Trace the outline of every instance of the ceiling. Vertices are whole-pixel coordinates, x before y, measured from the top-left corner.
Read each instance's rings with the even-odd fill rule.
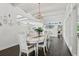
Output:
[[[50,17],[54,17],[62,19],[65,13],[66,8],[67,4],[68,3],[40,3],[40,9],[43,17],[45,18]],[[37,16],[39,9],[38,10],[39,6],[38,8],[38,3],[12,3],[13,6],[16,6],[20,8],[26,12],[27,13],[29,13],[35,17]]]

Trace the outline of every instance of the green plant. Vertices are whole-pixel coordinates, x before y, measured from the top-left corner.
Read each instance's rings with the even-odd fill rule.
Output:
[[[41,27],[39,27],[34,30],[37,32],[38,32],[38,36],[40,36],[40,33],[44,31],[43,30]]]

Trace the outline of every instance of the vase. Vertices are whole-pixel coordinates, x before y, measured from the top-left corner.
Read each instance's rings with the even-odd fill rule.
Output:
[[[38,37],[42,36],[41,35],[41,32],[38,32]]]

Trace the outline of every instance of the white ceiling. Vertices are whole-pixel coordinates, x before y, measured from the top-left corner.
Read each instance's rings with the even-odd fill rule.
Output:
[[[67,3],[41,3],[40,5],[41,9],[40,7],[41,11],[41,12],[44,18],[49,17],[57,17],[61,19],[62,19],[65,13],[65,8],[66,10]],[[34,17],[37,16],[38,10],[39,6],[38,8],[38,3],[13,3],[11,4],[20,8],[26,12],[27,13],[29,13],[33,15]]]

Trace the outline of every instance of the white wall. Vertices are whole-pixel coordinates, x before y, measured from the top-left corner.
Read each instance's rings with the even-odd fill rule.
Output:
[[[79,24],[79,5],[76,7],[78,8],[77,11],[77,17],[78,15],[77,20],[77,27]],[[77,54],[79,57],[79,37],[77,37]],[[76,32],[79,33],[79,31]]]
[[[9,26],[8,24],[4,24],[3,22],[4,16],[5,16],[9,17],[8,16],[9,12],[11,14],[11,18],[9,19],[10,18],[7,18],[8,22],[9,20],[12,19],[14,23],[14,15],[12,10],[14,9],[11,5],[7,4],[0,4],[0,15],[2,19],[1,18],[0,22],[2,22],[2,26],[0,26],[0,50],[7,48],[16,44],[17,43],[16,38],[16,31],[15,26]]]
[[[4,3],[0,4],[0,18],[1,16],[0,21],[2,24],[2,26],[0,26],[0,50],[2,50],[13,46],[18,44],[18,40],[16,39],[18,39],[17,35],[20,31],[24,30],[24,27],[19,25],[17,25],[16,20],[16,15],[21,14],[24,16],[25,15],[23,11],[19,9],[15,8],[9,4],[7,3],[2,4]],[[5,23],[3,22],[4,16],[7,16],[7,22],[8,20],[7,24],[3,24]],[[12,25],[9,24],[9,22],[12,18]],[[8,16],[10,12],[11,16],[10,19]]]
[[[77,55],[77,45],[76,32],[76,26],[77,14],[77,10],[75,4],[69,4],[67,7],[66,12],[66,16],[65,17],[63,29],[65,29],[63,31],[64,39],[66,42],[66,43],[72,54],[73,55]]]

